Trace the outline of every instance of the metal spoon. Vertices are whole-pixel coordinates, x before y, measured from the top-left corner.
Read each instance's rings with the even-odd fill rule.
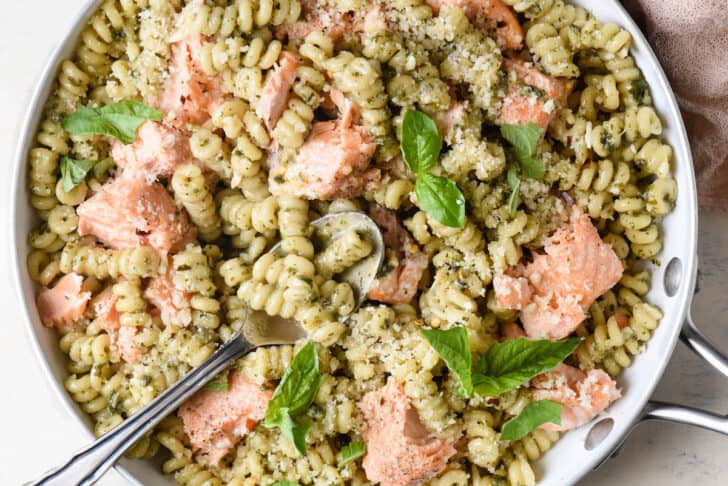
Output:
[[[292,344],[307,334],[294,320],[268,317],[264,312],[250,312],[246,317],[243,328],[203,363],[161,394],[154,400],[89,446],[74,454],[68,462],[48,472],[42,477],[25,485],[56,485],[60,486],[79,485],[84,486],[93,484],[119,459],[124,452],[139,440],[151,429],[232,362],[261,346]],[[322,243],[337,239],[345,230],[354,229],[371,242],[373,247],[371,254],[340,275],[341,280],[350,284],[355,292],[357,308],[361,305],[382,263],[384,256],[384,245],[380,231],[372,219],[360,212],[351,211],[329,214],[310,223]],[[279,252],[279,244],[268,251]]]

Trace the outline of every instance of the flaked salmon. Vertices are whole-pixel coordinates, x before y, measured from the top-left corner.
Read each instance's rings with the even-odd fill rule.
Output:
[[[174,285],[172,272],[174,272],[173,266],[170,262],[167,266],[167,272],[151,278],[144,292],[144,298],[159,310],[162,321],[165,325],[172,325],[181,327],[189,325],[191,321],[191,317],[190,294],[180,290]]]
[[[366,444],[366,455],[363,461],[363,466],[368,480],[374,483],[378,482],[383,486],[411,486],[420,484],[444,470],[450,458],[455,454],[454,441],[435,437],[422,425],[417,412],[410,403],[402,384],[390,377],[387,384],[380,389],[367,393],[359,405],[367,425],[362,434]]]
[[[257,115],[264,121],[269,131],[272,131],[287,107],[290,96],[290,91],[296,79],[296,71],[301,62],[298,56],[289,51],[282,51],[278,62],[267,77],[262,90],[261,96],[256,108]]]
[[[433,118],[436,124],[441,137],[449,143],[452,143],[455,125],[456,126],[463,123],[466,116],[466,105],[464,102],[457,100],[455,96],[451,95],[451,103],[446,111],[436,113]]]
[[[574,81],[549,76],[538,70],[533,64],[518,59],[504,59],[504,66],[509,76],[508,90],[499,112],[498,123],[520,125],[530,122],[534,123],[545,130],[556,114],[559,107],[565,104],[567,98],[574,86]]]
[[[580,426],[589,422],[622,395],[615,382],[605,371],[598,369],[592,370],[587,373],[562,363],[558,367],[551,371],[533,378],[530,383],[533,400],[549,400],[559,403],[563,406],[560,425],[550,424],[541,425],[541,429],[556,431],[566,431]]]
[[[542,254],[535,254],[532,263],[512,268],[494,279],[494,289],[497,302],[500,307],[521,310],[521,321],[528,336],[537,339],[561,339],[572,333],[585,318],[587,309],[594,301],[617,283],[623,274],[624,266],[611,247],[602,241],[590,218],[575,206],[568,224],[549,238]]]
[[[83,277],[75,273],[71,273],[64,276],[51,288],[43,287],[37,296],[37,307],[42,323],[47,326],[60,328],[71,326],[82,317],[91,298],[91,292],[82,290]]]
[[[508,50],[519,50],[523,44],[524,32],[515,13],[510,7],[500,0],[426,0],[427,4],[432,8],[434,13],[438,14],[441,6],[452,6],[461,8],[474,26],[484,30],[496,40],[501,48]]]
[[[315,122],[306,141],[292,160],[281,161],[278,153],[274,154],[269,161],[270,166],[269,179],[270,191],[275,195],[291,195],[308,199],[327,200],[359,196],[364,190],[376,188],[381,178],[381,173],[379,169],[368,167],[376,149],[376,144],[372,138],[359,123],[359,106],[346,99],[342,94],[332,90],[331,97],[340,110],[339,120]]]
[[[526,337],[525,331],[518,324],[514,323],[506,323],[501,326],[501,334],[505,340],[522,338]]]
[[[165,112],[166,119],[175,126],[184,127],[189,123],[200,125],[209,119],[213,112],[225,99],[219,77],[206,74],[202,69],[199,62],[204,37],[198,34],[190,36],[172,44],[169,77],[157,102],[158,108]]]
[[[180,407],[178,414],[183,421],[184,429],[196,454],[201,461],[209,465],[216,465],[241,438],[252,430],[258,422],[264,418],[267,405],[272,395],[272,391],[262,389],[260,385],[248,381],[238,372],[231,372],[228,381],[228,389],[224,391],[204,389],[196,393]]]
[[[141,330],[134,326],[121,326],[116,333],[112,333],[112,343],[116,348],[121,358],[128,363],[132,364],[138,361],[143,355],[143,350],[136,341],[136,338]]]
[[[114,294],[111,286],[105,289],[93,298],[91,304],[95,315],[95,319],[107,333],[116,332],[120,326],[120,315],[116,308],[116,303],[118,300],[118,296]]]
[[[369,212],[382,231],[383,238],[386,248],[392,252],[393,261],[390,271],[376,280],[366,296],[370,299],[391,304],[410,302],[415,295],[424,271],[428,264],[427,256],[423,253],[409,233],[399,222],[395,213],[374,204]]]
[[[178,166],[193,160],[189,143],[189,136],[183,131],[167,124],[153,121],[146,121],[138,130],[136,139],[133,144],[125,145],[117,141],[112,146],[111,155],[117,165],[123,168],[125,172],[142,177],[150,183],[154,181],[159,177],[166,178],[170,177]]]
[[[81,236],[92,235],[106,245],[114,249],[135,248],[141,246],[150,246],[162,254],[178,251],[195,238],[195,228],[190,224],[186,213],[178,208],[173,199],[162,184],[155,182],[151,184],[140,178],[123,176],[107,183],[93,196],[82,203],[77,210],[79,218],[78,231]]]

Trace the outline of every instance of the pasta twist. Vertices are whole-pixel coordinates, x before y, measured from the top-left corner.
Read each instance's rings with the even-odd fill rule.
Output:
[[[544,69],[549,74],[562,77],[578,77],[580,73],[579,69],[573,62],[573,53],[568,50],[562,38],[557,31],[552,25],[542,22],[538,22],[530,26],[526,34],[526,43],[538,62]]]
[[[92,246],[86,246],[75,243],[67,243],[63,249],[60,259],[60,270],[64,273],[76,272],[82,275],[91,276],[99,279],[124,277],[128,278],[141,277],[150,277],[157,274],[160,264],[159,256],[149,247],[141,247],[123,250],[110,250]]]
[[[57,204],[56,191],[58,163],[58,152],[40,147],[35,147],[29,153],[29,160],[28,183],[31,195],[30,200],[32,207],[39,211],[49,211]]]
[[[320,93],[326,81],[322,73],[312,66],[302,65],[296,68],[296,79],[292,88],[294,96],[290,98],[287,109],[281,116],[272,132],[273,138],[284,147],[294,149],[302,145],[313,121],[315,111],[321,103]]]
[[[118,282],[112,286],[112,290],[117,299],[115,306],[120,315],[119,319],[122,326],[150,327],[152,323],[152,318],[146,310],[147,304],[143,297],[141,286],[140,278],[133,278]]]
[[[216,209],[214,200],[199,166],[190,163],[181,166],[176,169],[171,181],[171,185],[177,197],[187,211],[192,221],[197,227],[200,238],[205,241],[213,241],[221,235],[221,221]]]
[[[484,468],[493,469],[497,465],[500,460],[500,453],[497,434],[494,429],[495,423],[495,419],[492,414],[486,411],[474,409],[466,412],[463,418],[464,422],[465,436],[467,443],[467,456],[472,463]]]
[[[370,241],[358,233],[354,230],[349,230],[330,242],[322,251],[317,254],[314,261],[318,273],[326,277],[340,273],[349,268],[362,259],[371,254],[373,247]]]
[[[220,216],[225,223],[234,227],[238,232],[243,231],[254,230],[259,233],[264,234],[278,229],[278,219],[279,203],[277,198],[270,196],[260,202],[256,202],[248,200],[238,192],[232,191],[223,197],[220,204]]]
[[[337,56],[327,60],[326,67],[332,74],[336,87],[346,94],[351,96],[362,109],[361,116],[363,124],[375,139],[381,140],[390,134],[389,122],[390,116],[386,104],[386,98],[381,69],[378,62],[367,59],[363,57],[358,57],[347,51],[342,51]]]

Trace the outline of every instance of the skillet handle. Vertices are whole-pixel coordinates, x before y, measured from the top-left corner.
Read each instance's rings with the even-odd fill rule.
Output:
[[[690,425],[698,427],[723,434],[728,436],[728,416],[724,416],[702,410],[695,408],[657,401],[649,401],[646,405],[642,415],[640,421],[657,420]]]
[[[697,327],[694,323],[691,316],[689,314],[683,325],[680,338],[682,342],[707,362],[714,368],[728,378],[728,357],[717,348]]]
[[[728,436],[728,416],[721,415],[691,407],[656,401],[649,401],[643,411],[640,422],[650,420],[658,420],[691,425],[723,434]],[[689,314],[683,325],[680,337],[683,343],[719,372],[728,378],[728,357],[723,353],[697,328]]]

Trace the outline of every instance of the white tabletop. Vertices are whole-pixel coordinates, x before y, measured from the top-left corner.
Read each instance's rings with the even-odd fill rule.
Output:
[[[0,330],[0,485],[16,485],[59,463],[84,442],[84,434],[59,404],[33,355],[10,275],[8,270],[0,281],[0,307],[4,317]],[[6,230],[10,197],[11,163],[21,119],[33,88],[48,57],[83,2],[79,0],[26,0],[22,1],[4,1],[0,16],[0,98],[0,160],[5,162],[0,170],[0,193],[4,199],[3,210],[0,214],[0,229]],[[587,477],[582,484],[593,486],[622,485],[665,486],[692,484],[715,486],[728,484],[728,439],[713,433],[676,425],[652,423],[640,426],[628,439],[620,455]],[[724,349],[728,349],[728,299],[726,293],[728,258],[728,215],[701,214],[700,225],[701,288],[694,302],[694,315],[697,323]],[[656,393],[656,398],[724,412],[728,410],[728,380],[708,367],[683,347],[679,346]],[[5,269],[9,268],[8,232],[0,242],[0,264]],[[113,470],[99,484],[106,486],[124,486],[129,484]]]

